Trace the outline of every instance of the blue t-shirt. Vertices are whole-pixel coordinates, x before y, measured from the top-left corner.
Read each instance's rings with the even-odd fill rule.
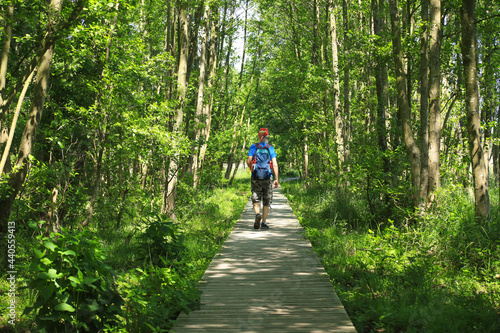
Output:
[[[256,144],[252,144],[249,150],[248,155],[249,156],[254,156],[256,152],[257,148]],[[276,157],[277,157],[277,155],[273,146],[270,146],[269,149],[270,156],[271,160]],[[263,147],[267,144],[263,143],[257,143],[259,146],[259,148]],[[272,179],[272,173],[270,169],[269,170],[269,175]]]
[[[257,144],[252,144],[249,150],[248,155],[249,156],[254,156],[255,153],[257,148],[256,145]],[[277,157],[277,155],[273,146],[272,145],[269,149],[271,159]],[[266,145],[263,143],[259,143],[261,147],[264,147]]]

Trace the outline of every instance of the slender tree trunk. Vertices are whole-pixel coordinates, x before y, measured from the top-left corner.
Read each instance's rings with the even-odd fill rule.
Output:
[[[5,34],[4,36],[5,40],[3,44],[2,52],[0,62],[0,105],[3,105],[4,101],[4,90],[6,85],[7,71],[7,67],[10,50],[11,41],[12,37],[12,22],[14,10],[14,1],[12,0],[8,2],[7,7],[5,13]],[[3,125],[5,114],[0,108],[0,152],[4,151],[4,155],[5,154],[9,155],[9,149],[3,147],[8,142],[9,138],[9,132],[7,127]],[[0,168],[0,178],[4,170],[4,166],[7,165],[6,171],[9,172],[10,170],[10,159],[6,158],[6,161],[2,163],[2,165]]]
[[[5,31],[4,40],[0,62],[0,105],[3,104],[3,98],[4,94],[3,90],[5,89],[6,83],[7,71],[7,67],[10,50],[11,41],[12,37],[12,23],[14,11],[14,0],[10,0],[7,5],[5,19]],[[0,120],[0,126],[1,124],[1,119]]]
[[[318,25],[319,19],[318,21],[319,13],[318,0],[313,0],[313,16],[312,20],[313,30],[312,51],[312,63],[315,64],[319,64],[320,60],[318,59],[320,58],[319,51],[319,34],[318,29],[319,29]]]
[[[242,78],[244,70],[246,52],[247,40],[247,33],[248,13],[248,6],[249,0],[246,0],[245,5],[245,14],[244,25],[243,46],[242,45],[243,50],[241,64],[241,66],[239,76],[239,82],[238,87],[241,87],[242,82]]]
[[[179,25],[179,62],[177,83],[179,104],[175,112],[172,131],[174,134],[175,140],[180,140],[182,134],[181,130],[183,118],[183,111],[186,97],[188,81],[187,79],[188,71],[189,40],[188,25],[188,2],[184,0],[180,6]],[[178,171],[180,167],[180,154],[176,151],[170,160],[168,172],[169,174],[167,186],[167,194],[162,209],[164,213],[171,212],[172,214],[175,206],[175,193],[178,177]]]
[[[294,46],[295,53],[297,60],[301,61],[300,46],[300,39],[297,33],[295,26],[295,21],[294,12],[295,12],[294,8],[292,4],[290,4],[289,7],[289,11],[290,27],[292,31],[292,35]]]
[[[396,82],[397,96],[399,112],[401,116],[401,122],[403,129],[403,135],[410,163],[412,180],[412,195],[415,207],[419,205],[419,193],[418,188],[420,184],[420,151],[414,138],[411,120],[411,111],[409,105],[409,97],[406,82],[406,76],[404,72],[404,62],[401,41],[401,31],[399,10],[397,0],[390,0],[391,22],[393,55],[395,64]]]
[[[494,140],[492,140],[493,129],[492,122],[495,118],[493,116],[493,111],[495,108],[493,92],[494,90],[493,85],[495,80],[494,77],[495,69],[492,63],[492,57],[494,53],[494,46],[495,41],[493,35],[488,35],[483,38],[484,48],[484,79],[482,84],[483,90],[484,101],[482,104],[482,110],[481,114],[482,118],[482,123],[485,124],[484,133],[485,154],[484,155],[488,174],[489,172],[489,162],[494,153]]]
[[[387,139],[386,116],[388,101],[388,74],[386,61],[383,60],[381,52],[376,49],[376,57],[375,80],[377,96],[377,130],[378,144],[381,151],[385,152],[388,148]],[[384,0],[372,0],[372,4],[374,19],[374,32],[377,38],[376,45],[378,47],[382,47],[383,43],[382,39],[385,29],[386,21],[385,23]],[[388,171],[388,162],[384,163],[385,171]]]
[[[343,45],[344,61],[344,78],[343,85],[344,105],[343,114],[344,116],[343,133],[344,138],[343,139],[344,144],[347,143],[350,135],[350,71],[350,58],[349,51],[350,45],[348,36],[349,26],[349,18],[348,5],[347,0],[343,0],[343,9],[344,41]],[[348,149],[344,145],[341,153],[343,155],[342,160],[347,160],[349,154]]]
[[[210,7],[208,2],[205,7],[204,18],[204,25],[201,44],[201,48],[200,71],[198,93],[196,108],[195,123],[195,143],[196,148],[193,154],[192,170],[193,174],[194,185],[196,188],[198,181],[198,162],[199,148],[202,145],[198,143],[201,136],[202,129],[200,121],[205,121],[202,118],[204,106],[204,94],[206,74],[206,70],[208,58],[207,51],[207,45],[209,36],[210,22]]]
[[[303,137],[304,151],[304,160],[303,173],[303,177],[304,179],[308,179],[309,175],[309,140],[307,134],[306,134],[304,138]],[[307,133],[307,128],[305,125],[303,127],[304,133]]]
[[[425,204],[427,200],[429,183],[429,121],[428,117],[429,107],[429,88],[428,84],[429,80],[428,71],[428,64],[429,60],[428,49],[428,40],[429,34],[428,30],[429,12],[429,0],[421,0],[421,15],[423,24],[422,27],[421,46],[420,51],[421,64],[420,69],[420,118],[421,160],[421,171],[420,194],[420,199],[422,203],[419,208],[425,209]]]
[[[218,9],[215,5],[212,9],[213,19],[212,17],[211,36],[210,51],[209,80],[207,88],[210,92],[210,96],[208,104],[204,107],[204,119],[206,119],[206,125],[202,133],[204,140],[202,145],[200,149],[200,155],[199,160],[200,168],[203,168],[203,165],[205,158],[211,131],[212,117],[212,113],[214,98],[213,86],[215,85],[216,79],[216,70],[218,62],[218,54],[217,50],[218,34],[217,36],[219,19],[218,16]]]
[[[243,137],[243,142],[241,150],[241,156],[244,156],[244,154],[246,151],[247,135],[248,135],[251,119],[250,115],[247,120],[247,124],[244,136]],[[235,177],[237,173],[239,166],[240,163],[237,163],[234,169],[232,176],[230,180],[229,185],[232,185]],[[245,160],[244,161],[243,159],[242,164],[245,165]]]
[[[11,174],[7,185],[12,189],[8,195],[0,200],[0,234],[6,233],[6,227],[13,203],[26,178],[28,170],[29,154],[30,156],[36,138],[36,134],[41,120],[45,98],[47,94],[48,82],[50,75],[50,69],[53,57],[54,49],[54,44],[49,41],[50,38],[46,38],[44,43],[51,43],[49,48],[45,52],[40,60],[36,77],[36,82],[34,88],[32,103],[20,144],[15,170],[15,172]],[[62,6],[62,0],[51,0],[50,7],[54,14],[60,13]],[[53,35],[53,32],[48,33]]]
[[[14,135],[15,130],[23,101],[28,88],[31,82],[32,78],[34,74],[34,70],[26,81],[22,91],[20,95],[14,115],[12,121],[10,130],[2,156],[0,162],[0,177],[5,172],[11,171],[3,169],[8,165],[9,158],[10,154],[10,150]]]
[[[337,29],[337,24],[335,14],[335,5],[334,0],[330,0],[329,4],[330,16],[330,32],[332,47],[332,64],[333,86],[333,92],[334,122],[337,150],[337,155],[340,166],[340,170],[343,163],[344,138],[343,129],[343,122],[340,95],[340,84],[339,59]]]
[[[233,133],[230,152],[229,156],[227,170],[226,168],[225,178],[228,179],[230,178],[232,169],[234,165],[235,157],[237,153],[238,146],[239,142],[239,137],[241,130],[242,123],[244,118],[244,111],[240,117],[239,114],[239,107],[234,120]],[[245,51],[247,40],[247,22],[248,0],[245,14],[244,33],[242,62],[240,70],[238,86],[240,89],[242,82],[242,78],[244,69],[245,55]],[[239,116],[241,121],[238,121]]]
[[[441,108],[440,97],[441,81],[440,60],[441,38],[441,0],[430,0],[430,22],[429,41],[430,51],[429,55],[430,71],[429,93],[430,103],[429,113],[430,111],[429,124],[429,181],[428,196],[432,196],[435,190],[439,189],[440,183],[440,175],[439,171],[440,161],[441,120]]]
[[[476,0],[463,0],[461,10],[462,38],[462,51],[465,79],[465,98],[470,157],[472,164],[472,171],[474,183],[475,207],[475,216],[482,222],[489,222],[490,216],[490,208],[488,188],[487,169],[485,163],[483,147],[481,140],[481,128],[479,112],[478,73],[478,61],[476,37],[475,16]]]

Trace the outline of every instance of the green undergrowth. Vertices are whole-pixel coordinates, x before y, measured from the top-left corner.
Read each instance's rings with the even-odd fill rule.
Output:
[[[142,212],[139,218],[123,223],[119,228],[105,227],[101,221],[84,230],[64,229],[45,238],[36,223],[31,224],[31,231],[18,235],[19,244],[16,304],[16,325],[9,325],[6,311],[0,315],[0,332],[163,332],[168,332],[180,311],[188,312],[198,307],[200,293],[197,288],[197,283],[238,219],[250,194],[247,174],[241,171],[231,186],[221,179],[219,186],[194,188],[188,179],[180,182],[177,192],[176,221],[155,212]],[[10,299],[8,295],[9,285],[3,277],[0,286],[0,307],[6,308]]]
[[[473,203],[464,189],[456,186],[443,189],[438,195],[439,206],[431,209],[427,214],[404,221],[377,222],[376,218],[368,214],[362,201],[350,198],[348,194],[317,188],[305,188],[301,182],[283,184],[284,191],[332,281],[335,288],[358,332],[500,332],[500,223],[497,213],[497,207],[492,205],[493,218],[489,225],[478,225],[473,218]]]

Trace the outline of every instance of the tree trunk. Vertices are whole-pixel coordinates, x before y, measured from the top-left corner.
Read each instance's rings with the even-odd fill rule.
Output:
[[[241,128],[244,117],[244,113],[245,109],[243,109],[241,117],[239,115],[239,107],[234,120],[233,133],[231,147],[229,155],[228,164],[225,175],[226,180],[230,178],[232,169],[235,161],[239,142],[239,137],[241,132]],[[241,87],[244,68],[245,56],[245,51],[247,40],[247,22],[248,0],[245,14],[244,33],[242,62],[240,70],[239,77],[238,87]],[[240,117],[240,121],[238,123],[238,117]]]
[[[406,76],[404,72],[404,61],[402,51],[400,18],[398,4],[397,0],[390,0],[391,22],[393,55],[395,64],[396,82],[397,96],[399,112],[401,116],[401,122],[403,130],[403,136],[410,162],[411,167],[412,189],[412,195],[415,207],[419,205],[419,193],[418,188],[420,184],[420,151],[414,138],[411,121],[411,111],[409,105],[409,97],[406,82]]]
[[[207,51],[207,45],[209,36],[210,22],[210,7],[208,2],[205,7],[204,18],[203,16],[204,24],[201,45],[200,73],[199,80],[198,94],[196,107],[195,124],[195,142],[196,148],[193,154],[192,170],[193,174],[194,185],[196,188],[198,181],[198,159],[199,151],[198,147],[200,147],[199,142],[202,130],[200,121],[205,120],[202,118],[204,106],[204,94],[206,74],[206,70],[208,58]]]
[[[20,95],[14,115],[12,121],[10,131],[8,135],[0,162],[0,177],[4,172],[6,173],[10,171],[4,169],[10,160],[9,158],[10,154],[10,150],[14,135],[15,130],[23,101],[27,90],[30,84],[35,71],[33,71],[26,81],[24,85],[23,89]]]
[[[183,118],[183,111],[186,97],[188,81],[187,82],[188,68],[189,41],[188,26],[188,5],[186,0],[180,6],[179,23],[180,27],[179,32],[179,61],[177,85],[178,89],[178,96],[179,104],[175,112],[173,127],[172,129],[175,140],[180,140],[181,136],[181,129]],[[176,151],[170,160],[168,172],[170,176],[167,185],[167,193],[162,209],[164,213],[171,212],[172,214],[175,206],[175,193],[178,177],[178,170],[180,166],[180,154]]]
[[[343,113],[344,117],[343,130],[343,143],[348,142],[349,137],[350,115],[350,58],[349,54],[350,46],[348,35],[349,27],[349,16],[348,9],[347,0],[343,0],[344,43],[343,54],[344,52],[344,79],[343,84],[344,106]],[[347,160],[349,154],[348,149],[344,146],[341,152],[343,160]]]
[[[376,53],[376,58],[375,79],[377,98],[377,122],[376,120],[378,142],[379,148],[383,153],[388,149],[387,139],[386,116],[388,102],[388,74],[386,61],[383,60],[381,52],[377,48]],[[382,40],[385,29],[384,0],[372,0],[374,27],[374,32],[377,37],[375,45],[378,47],[383,47],[383,41]],[[388,172],[388,163],[387,160],[384,164],[385,171]]]
[[[248,4],[249,0],[246,0],[245,5],[245,15],[244,26],[243,43],[243,47],[242,45],[243,50],[241,62],[241,66],[239,76],[239,82],[238,87],[241,87],[242,82],[242,78],[244,70],[246,52],[247,38],[247,33],[248,13]]]
[[[335,5],[334,0],[330,0],[330,31],[332,47],[332,64],[333,86],[333,102],[335,123],[334,124],[336,138],[337,152],[340,169],[343,163],[343,150],[344,145],[343,122],[341,106],[340,93],[339,59],[338,48],[337,26],[335,14]]]
[[[28,118],[21,140],[15,170],[15,172],[11,174],[7,185],[12,189],[7,197],[0,199],[0,235],[7,231],[6,227],[13,203],[27,176],[29,159],[36,137],[37,130],[41,120],[45,98],[47,94],[48,81],[50,76],[50,69],[53,57],[54,49],[54,45],[48,36],[43,43],[50,43],[50,47],[46,50],[40,60],[37,73],[35,86],[34,87],[33,98]],[[60,13],[62,6],[62,0],[51,0],[50,7],[54,13]],[[52,35],[53,31],[48,33]]]
[[[6,10],[5,17],[5,34],[4,36],[5,40],[3,45],[1,57],[0,62],[0,105],[3,105],[4,101],[3,95],[6,84],[7,72],[7,67],[10,50],[11,41],[12,37],[12,22],[14,10],[14,2],[13,0],[8,3]],[[5,118],[5,114],[0,108],[0,152],[4,151],[4,154],[10,155],[9,154],[10,147],[8,150],[7,148],[3,149],[5,144],[9,141],[9,132],[6,126],[3,126],[4,116]],[[7,157],[5,163],[2,159],[2,165],[0,168],[0,178],[4,170],[4,166],[7,165],[7,172],[11,171],[10,170],[10,161]]]
[[[462,53],[464,69],[465,83],[465,98],[470,157],[472,162],[472,171],[474,183],[475,207],[475,217],[482,222],[489,222],[490,216],[490,209],[488,188],[487,169],[485,163],[483,147],[481,140],[481,128],[479,112],[478,73],[478,63],[475,22],[475,0],[463,0],[461,9],[462,39]]]
[[[440,183],[440,175],[439,171],[440,161],[441,120],[440,111],[441,113],[440,93],[441,81],[440,60],[441,38],[441,0],[430,0],[430,20],[429,43],[430,49],[429,58],[430,68],[429,97],[430,101],[429,130],[429,180],[428,195],[430,200],[435,190],[439,189]]]
[[[14,11],[14,0],[10,0],[7,5],[5,19],[6,24],[4,29],[5,33],[3,46],[2,51],[0,63],[0,105],[3,104],[3,90],[5,89],[7,73],[7,67],[10,50],[11,41],[12,37],[12,23]],[[0,128],[2,119],[0,117]]]
[[[212,120],[212,111],[213,107],[214,97],[213,87],[215,83],[215,74],[217,66],[218,60],[217,46],[218,36],[217,37],[219,19],[217,15],[218,15],[218,9],[216,6],[212,8],[212,13],[215,17],[212,18],[211,35],[210,51],[209,72],[209,80],[207,88],[210,92],[210,96],[208,104],[204,107],[204,119],[206,119],[206,125],[202,133],[204,138],[203,143],[200,149],[200,155],[199,159],[200,169],[202,169],[210,137]]]
[[[428,29],[429,13],[429,0],[421,0],[421,15],[423,24],[422,29],[420,56],[421,60],[420,73],[420,117],[421,161],[420,199],[422,204],[420,208],[425,209],[425,204],[427,201],[429,182],[429,118],[428,114],[429,110],[429,89],[428,84],[429,80],[428,71],[428,64],[429,60],[428,49],[428,38],[429,33]]]

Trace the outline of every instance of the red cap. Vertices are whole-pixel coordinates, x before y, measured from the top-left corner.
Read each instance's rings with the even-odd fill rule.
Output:
[[[266,128],[261,128],[259,131],[259,136],[268,136],[269,134],[268,129]]]

